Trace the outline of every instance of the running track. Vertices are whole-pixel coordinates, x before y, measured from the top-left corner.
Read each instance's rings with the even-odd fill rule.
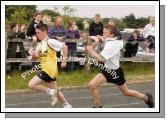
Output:
[[[144,108],[148,106],[142,101],[135,98],[128,97],[122,96],[120,92],[115,85],[112,84],[108,87],[100,87],[99,92],[100,92],[101,102],[106,108]],[[6,102],[6,108],[49,108],[53,107],[60,108],[62,107],[59,101],[55,106],[50,106],[50,97],[46,95],[43,93],[32,93],[30,94],[23,94],[7,95],[5,96]],[[63,90],[63,92],[67,100],[76,108],[87,108],[92,107],[92,96],[91,98],[89,89],[85,88],[79,88],[81,89],[76,88],[73,89],[69,89]],[[147,82],[145,83],[129,84],[128,87],[142,92],[149,92],[153,94],[153,98],[155,90],[154,87],[154,82]]]

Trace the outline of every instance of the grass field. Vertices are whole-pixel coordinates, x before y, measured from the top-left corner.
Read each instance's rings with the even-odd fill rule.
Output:
[[[155,74],[155,68],[154,63],[139,63],[123,62],[125,63],[121,63],[127,82],[145,80],[145,81],[150,80],[154,80]],[[68,72],[68,73],[60,71],[59,73],[58,82],[59,86],[63,87],[64,86],[72,86],[85,85],[100,71],[96,68],[93,68],[89,71],[91,72],[84,72],[83,69],[78,69],[72,72]],[[23,79],[21,76],[22,73],[26,71],[15,71],[6,76],[5,84],[5,88],[7,91],[10,90],[19,90],[28,89],[27,86],[28,82],[37,72],[30,75],[25,78],[27,79]]]

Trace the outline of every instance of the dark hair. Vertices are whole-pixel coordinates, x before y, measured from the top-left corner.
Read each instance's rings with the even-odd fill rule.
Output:
[[[133,33],[137,33],[135,34],[140,35],[140,32],[138,30],[134,30]]]
[[[117,31],[115,26],[111,25],[107,25],[103,28],[106,29],[108,29],[112,35],[113,33],[115,37]]]
[[[44,15],[42,13],[38,12],[36,12],[33,17],[34,17],[35,20],[35,17],[39,15]]]
[[[36,27],[36,29],[38,29],[43,32],[45,31],[48,32],[48,26],[45,24],[38,24]]]
[[[10,25],[11,30],[18,25],[17,24],[16,22],[12,22]]]

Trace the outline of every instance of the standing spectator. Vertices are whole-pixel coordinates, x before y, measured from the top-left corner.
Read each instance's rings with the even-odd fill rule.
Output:
[[[48,32],[50,38],[60,40],[58,41],[64,42],[65,29],[63,25],[62,24],[62,20],[61,16],[57,16],[55,19],[55,23],[53,27],[49,30],[49,34]]]
[[[7,57],[8,58],[21,58],[26,57],[25,50],[23,44],[23,42],[14,42],[10,41],[12,42],[8,42]],[[20,30],[19,31],[19,27],[17,23],[15,22],[11,23],[10,26],[11,30],[7,33],[7,38],[10,39],[18,38],[25,39],[25,25],[22,25]]]
[[[50,38],[55,39],[61,42],[64,42],[65,30],[65,29],[62,23],[62,17],[61,16],[57,16],[55,19],[54,26],[49,30],[48,34]],[[60,58],[61,54],[60,52],[57,52],[57,57]]]
[[[154,17],[150,17],[149,20],[149,24],[146,25],[144,29],[144,32],[146,40],[145,45],[146,43],[146,47],[148,47],[148,51],[151,52],[153,52],[154,54],[155,50],[155,18]]]
[[[118,30],[116,26],[114,21],[110,20],[108,21],[108,25],[109,25],[113,26],[116,32],[116,35],[115,35],[119,41],[120,39],[121,41],[122,37],[121,32]]]
[[[76,23],[73,21],[71,22],[69,22],[68,25],[68,29],[66,30],[65,39],[76,39],[74,38],[79,39],[80,37],[80,35],[78,30],[77,29]],[[71,57],[76,57],[76,53],[77,49],[76,42],[72,42],[68,41],[70,42],[66,42],[66,44],[68,47],[68,56]],[[74,68],[74,62],[69,62],[67,65],[67,71],[72,71]]]
[[[26,53],[24,48],[23,43],[22,41],[18,42],[14,41],[9,41],[8,43],[7,54],[7,58],[26,58]],[[15,39],[13,38],[18,38],[25,39],[25,25],[22,25],[19,31],[19,27],[17,23],[15,22],[14,22],[10,24],[10,30],[7,34],[7,38],[10,40]],[[18,67],[20,63],[18,62],[16,63],[10,63],[9,68],[8,67],[9,72],[12,72],[13,71],[15,66],[17,66]]]

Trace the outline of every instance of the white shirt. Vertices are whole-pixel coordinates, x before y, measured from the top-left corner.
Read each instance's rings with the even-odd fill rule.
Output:
[[[115,70],[119,68],[120,66],[119,60],[120,58],[120,50],[123,49],[123,40],[110,40],[108,39],[105,43],[104,48],[101,53],[101,54],[105,59],[106,60],[105,65],[106,68],[113,69]]]
[[[49,39],[51,38],[43,40],[41,42],[41,49],[43,54],[46,50],[46,43],[47,45],[46,40],[48,40],[48,46],[56,51],[60,51],[63,47],[64,45],[65,44],[57,40],[53,39]],[[39,50],[40,46],[38,44],[35,51],[37,52]]]
[[[147,24],[144,29],[145,35],[146,38],[148,36],[151,35],[155,36],[155,26],[150,25],[152,24]]]

